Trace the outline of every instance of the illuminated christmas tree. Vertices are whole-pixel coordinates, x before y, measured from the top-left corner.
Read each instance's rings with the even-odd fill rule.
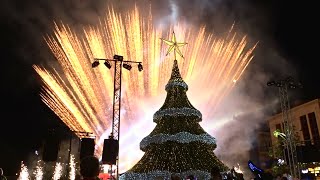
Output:
[[[172,174],[185,178],[189,175],[193,175],[199,179],[210,179],[210,170],[214,167],[218,167],[221,172],[228,169],[215,155],[213,151],[216,147],[216,143],[215,138],[205,132],[199,123],[202,119],[202,115],[200,111],[193,107],[189,101],[186,93],[188,89],[188,85],[183,80],[179,71],[178,64],[175,56],[171,77],[165,88],[167,92],[167,96],[163,105],[153,116],[153,121],[158,124],[151,133],[140,142],[140,149],[145,153],[138,163],[120,177],[120,179],[135,179],[139,180],[150,179],[170,179]],[[172,41],[164,40],[164,42],[170,46],[167,53],[168,54],[174,49],[174,54],[178,53],[182,57],[179,47],[187,43],[177,43],[174,33]]]

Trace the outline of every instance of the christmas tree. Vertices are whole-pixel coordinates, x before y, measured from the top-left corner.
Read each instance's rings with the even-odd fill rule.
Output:
[[[178,63],[175,56],[171,77],[165,87],[167,92],[167,96],[163,105],[153,116],[153,120],[157,125],[151,133],[140,142],[140,149],[146,153],[144,155],[137,164],[133,166],[130,170],[121,175],[120,179],[137,179],[141,180],[148,179],[170,179],[171,175],[175,175],[184,178],[189,175],[193,175],[199,179],[210,179],[210,170],[214,167],[219,168],[221,172],[228,169],[215,155],[213,151],[216,147],[216,143],[215,138],[205,132],[199,123],[202,119],[202,115],[200,111],[195,108],[189,101],[187,95],[188,86],[182,78],[178,67]],[[170,45],[167,54],[174,49],[174,54],[178,53],[182,57],[179,47],[187,43],[177,43],[174,33],[172,41],[164,40],[166,44]]]

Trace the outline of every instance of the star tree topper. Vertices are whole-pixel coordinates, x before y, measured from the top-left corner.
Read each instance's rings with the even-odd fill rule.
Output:
[[[176,60],[176,53],[178,53],[183,59],[184,57],[181,52],[179,48],[180,47],[181,47],[187,44],[188,43],[182,42],[184,43],[178,42],[176,42],[176,37],[174,32],[173,30],[173,34],[171,42],[170,40],[166,40],[162,38],[159,38],[163,41],[168,45],[169,45],[169,49],[167,51],[166,56],[173,50],[174,52],[174,56]]]

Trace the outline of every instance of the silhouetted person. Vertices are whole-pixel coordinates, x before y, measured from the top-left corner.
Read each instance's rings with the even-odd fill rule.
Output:
[[[189,180],[195,180],[195,177],[192,175],[188,175],[186,179]]]
[[[209,180],[222,180],[222,176],[221,176],[219,168],[215,167],[212,168],[210,174],[211,172],[211,179]]]
[[[7,180],[7,178],[3,175],[3,171],[1,167],[0,170],[0,180]]]
[[[237,180],[244,180],[243,174],[241,173],[237,173],[236,176]],[[266,178],[265,180],[267,180]],[[271,180],[272,180],[272,179],[271,178]]]
[[[82,179],[80,174],[76,174],[75,179],[76,180],[81,180]]]
[[[98,158],[97,158],[94,156],[87,156],[82,159],[80,163],[80,174],[82,175],[83,179],[84,180],[99,180],[98,176],[99,174],[100,169],[99,162]]]
[[[267,172],[268,173],[264,173],[262,176],[262,179],[265,180],[273,180],[274,179],[271,173]]]
[[[178,176],[173,174],[171,176],[171,180],[180,180],[182,179]]]
[[[229,173],[226,173],[226,179],[229,180],[233,180],[233,174],[231,172],[227,172]]]

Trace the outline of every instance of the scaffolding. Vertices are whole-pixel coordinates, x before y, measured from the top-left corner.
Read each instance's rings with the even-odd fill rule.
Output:
[[[122,72],[122,67],[130,71],[132,67],[130,64],[133,63],[137,63],[138,65],[138,70],[143,71],[142,62],[134,61],[129,61],[123,60],[123,56],[118,55],[114,55],[114,59],[95,58],[93,63],[92,64],[93,69],[99,65],[99,61],[104,61],[104,65],[108,68],[109,68],[110,70],[111,66],[110,62],[114,62],[114,80],[113,107],[113,111],[112,128],[111,135],[108,137],[111,139],[117,140],[119,144],[120,136],[120,118],[121,112],[120,114],[121,108],[121,94]],[[116,167],[115,171],[116,175],[116,179],[118,179],[119,175],[119,151],[117,152]],[[111,169],[113,170],[112,166],[113,166],[111,163]]]
[[[294,127],[292,121],[292,119],[290,109],[290,104],[289,100],[288,89],[293,89],[300,88],[302,87],[300,83],[295,83],[293,78],[291,77],[287,77],[287,78],[275,81],[271,81],[266,84],[269,86],[275,86],[278,88],[279,92],[279,98],[282,114],[283,131],[284,135],[283,139],[284,141],[284,156],[283,154],[284,159],[288,166],[290,171],[290,173],[293,177],[301,179],[300,178],[300,170],[298,160],[297,158],[296,145]]]

